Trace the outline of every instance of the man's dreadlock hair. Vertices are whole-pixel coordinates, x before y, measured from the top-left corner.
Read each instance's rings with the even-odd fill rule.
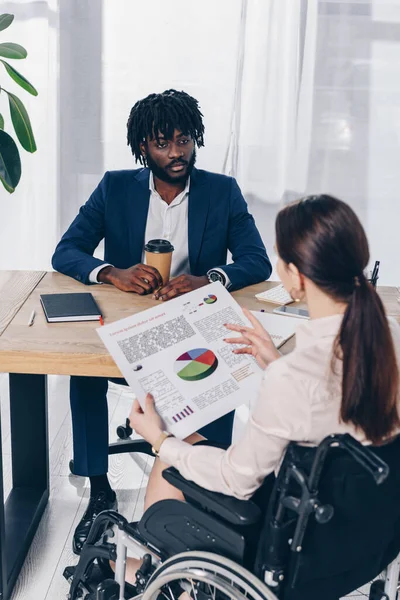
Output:
[[[136,160],[145,165],[145,160],[141,153],[140,146],[147,138],[159,140],[158,136],[160,132],[167,139],[171,139],[176,128],[185,135],[190,135],[198,147],[204,146],[204,133],[203,116],[199,109],[198,101],[185,92],[171,89],[159,94],[151,94],[142,100],[138,101],[131,110],[127,124],[127,141]]]

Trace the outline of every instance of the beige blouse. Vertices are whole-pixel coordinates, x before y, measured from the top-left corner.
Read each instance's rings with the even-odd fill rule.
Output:
[[[256,404],[240,440],[226,450],[203,446],[196,447],[174,438],[167,438],[160,448],[160,457],[163,462],[177,468],[184,477],[209,490],[219,492],[247,500],[261,485],[265,477],[278,467],[286,447],[290,441],[305,442],[315,445],[328,435],[334,433],[349,433],[363,443],[368,443],[363,434],[351,425],[342,423],[339,418],[341,399],[341,373],[340,364],[336,365],[334,374],[331,368],[333,344],[340,327],[342,315],[307,321],[298,327],[296,334],[296,349],[291,353],[273,362],[265,371]],[[393,318],[389,320],[397,355],[400,364],[400,327]]]

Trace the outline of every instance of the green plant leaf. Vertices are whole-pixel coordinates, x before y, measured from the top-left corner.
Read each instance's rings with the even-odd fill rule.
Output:
[[[5,61],[0,59],[0,61],[5,67],[8,73],[14,81],[18,84],[24,89],[36,97],[38,94],[37,90],[30,84],[30,82],[17,71],[8,63]]]
[[[18,184],[21,176],[21,164],[18,149],[12,137],[0,129],[0,179],[3,185],[8,192],[12,193]]]
[[[34,137],[29,117],[24,105],[20,99],[12,93],[8,92],[2,88],[8,94],[11,117],[16,134],[20,143],[25,150],[31,153],[35,152],[37,148]]]
[[[12,43],[0,43],[0,56],[11,59],[23,59],[27,57],[27,53],[26,49],[18,44]]]
[[[4,30],[10,26],[14,19],[14,15],[5,13],[0,15],[0,31]]]
[[[4,128],[4,119],[2,115],[0,113],[0,129],[3,130]]]

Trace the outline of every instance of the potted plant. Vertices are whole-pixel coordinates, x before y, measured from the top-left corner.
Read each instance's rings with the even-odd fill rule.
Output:
[[[12,194],[20,181],[21,173],[21,162],[18,148],[12,136],[4,131],[5,120],[0,112],[0,180],[7,191]],[[23,102],[14,94],[9,91],[0,84],[0,95],[7,96],[12,125],[17,138],[22,147],[28,152],[32,153],[36,151],[36,145],[29,117]],[[25,77],[18,72],[6,59],[20,60],[27,58],[27,50],[18,44],[6,42],[0,44],[0,65],[3,65],[9,76],[21,87],[32,95],[37,96],[38,92]],[[7,29],[15,19],[13,14],[1,14],[0,19],[0,31]]]

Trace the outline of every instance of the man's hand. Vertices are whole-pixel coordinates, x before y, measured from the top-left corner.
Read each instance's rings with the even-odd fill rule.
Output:
[[[160,289],[154,294],[154,298],[158,300],[159,299],[163,301],[169,300],[176,297],[199,288],[208,284],[209,281],[207,276],[198,277],[190,275],[181,275],[171,280],[167,285],[166,285]]]
[[[156,268],[142,264],[138,264],[126,269],[120,269],[110,266],[108,266],[101,270],[98,276],[98,280],[103,283],[108,283],[113,285],[123,291],[136,293],[140,295],[149,294],[162,286],[162,277]]]

